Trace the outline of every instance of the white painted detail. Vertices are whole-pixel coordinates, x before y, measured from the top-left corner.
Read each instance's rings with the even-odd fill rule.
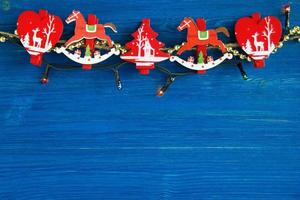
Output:
[[[113,55],[119,55],[120,53],[120,51],[115,49],[115,48],[112,49],[107,53],[103,55],[98,56],[93,58],[89,56],[82,57],[75,53],[74,54],[67,51],[65,47],[61,47],[59,48],[55,48],[54,51],[56,51],[58,53],[62,53],[70,59],[75,62],[82,64],[92,64],[90,65],[96,64],[102,62],[107,59]]]
[[[39,55],[40,53],[44,53],[49,51],[52,47],[52,42],[51,44],[50,38],[52,33],[55,33],[55,22],[54,24],[55,17],[51,15],[49,15],[48,20],[47,27],[42,30],[41,31],[38,27],[32,30],[33,33],[31,38],[29,33],[30,32],[28,32],[20,38],[20,40],[23,45],[26,49],[30,55]],[[38,32],[39,33],[41,32],[46,40],[44,45],[42,45],[42,38],[37,36]]]
[[[135,62],[160,62],[168,59],[168,57],[143,57],[139,56],[141,57],[137,56],[121,56],[121,59],[135,60]]]
[[[274,44],[271,40],[271,35],[275,33],[273,25],[270,22],[270,17],[266,17],[265,22],[266,20],[266,26],[263,28],[265,28],[262,34],[257,33],[257,32],[252,35],[251,34],[252,40],[249,40],[249,39],[243,44],[242,45],[242,49],[255,60],[260,60],[268,57],[273,50],[275,49],[275,45]],[[263,37],[266,39],[259,41],[258,39],[258,35],[261,39]],[[267,45],[264,44],[267,43]],[[266,49],[265,47],[266,45]]]
[[[207,70],[215,67],[222,63],[224,60],[228,59],[232,59],[233,57],[233,55],[229,53],[225,53],[222,57],[216,60],[208,62],[208,63],[197,64],[186,61],[176,56],[172,56],[170,57],[170,61],[172,62],[176,61],[177,62],[181,65],[189,69],[194,70]]]

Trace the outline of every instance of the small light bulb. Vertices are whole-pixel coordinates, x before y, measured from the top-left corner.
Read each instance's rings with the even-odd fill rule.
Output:
[[[162,88],[158,90],[157,95],[157,96],[161,96],[160,97],[164,95],[164,91],[162,89]]]
[[[42,77],[40,81],[41,81],[42,84],[47,84],[49,81],[50,80],[46,77]]]

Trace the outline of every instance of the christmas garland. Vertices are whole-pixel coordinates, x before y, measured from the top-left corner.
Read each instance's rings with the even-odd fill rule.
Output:
[[[187,30],[187,38],[185,42],[172,48],[166,48],[162,42],[155,39],[159,35],[152,30],[149,19],[144,19],[140,27],[132,35],[134,39],[123,46],[120,44],[113,42],[105,32],[105,28],[109,28],[116,33],[118,31],[113,23],[99,24],[98,19],[95,15],[90,14],[86,23],[83,15],[78,11],[74,10],[66,20],[67,24],[75,22],[74,36],[67,40],[60,40],[63,30],[63,21],[57,16],[51,15],[45,10],[40,10],[38,14],[33,11],[25,11],[19,16],[15,33],[0,32],[0,42],[8,41],[25,48],[30,55],[30,63],[37,66],[45,65],[45,71],[41,79],[42,84],[48,83],[50,69],[59,70],[71,70],[82,69],[86,70],[95,69],[105,69],[112,70],[114,74],[116,83],[118,89],[122,88],[119,71],[120,67],[124,66],[128,62],[134,63],[137,69],[141,74],[145,75],[149,74],[150,70],[155,68],[167,75],[166,83],[157,91],[157,96],[162,96],[177,77],[195,74],[203,74],[208,70],[221,64],[226,60],[232,60],[234,57],[234,63],[239,69],[243,79],[247,80],[248,76],[244,69],[241,61],[244,60],[249,62],[253,61],[254,67],[259,68],[264,67],[264,59],[268,58],[270,53],[274,53],[283,46],[284,42],[297,39],[300,43],[300,30],[299,26],[290,27],[289,23],[290,13],[290,5],[282,6],[285,17],[284,28],[282,28],[281,23],[275,16],[268,16],[262,19],[259,13],[255,13],[248,17],[244,17],[238,20],[235,25],[235,35],[238,43],[224,44],[218,37],[218,33],[222,33],[229,38],[229,32],[225,27],[221,27],[214,29],[206,30],[205,19],[199,18],[195,21],[189,17],[184,18],[178,27],[178,31]],[[64,55],[73,61],[82,65],[71,66],[52,63],[43,58],[43,54],[48,52],[55,52]],[[190,69],[186,72],[172,72],[167,68],[154,64],[169,59],[170,62],[176,62],[184,67]],[[100,63],[115,55],[119,56],[124,62],[111,65],[101,65]],[[216,59],[211,56],[207,55],[207,48],[219,48],[222,52],[222,56]],[[196,57],[190,56],[185,60],[180,57],[182,53],[189,50],[196,51]]]

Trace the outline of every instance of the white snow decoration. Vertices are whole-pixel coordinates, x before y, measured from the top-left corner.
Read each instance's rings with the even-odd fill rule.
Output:
[[[172,56],[170,57],[170,61],[172,62],[176,61],[177,62],[181,65],[189,69],[194,70],[207,70],[215,67],[222,63],[224,60],[228,59],[232,59],[233,57],[234,56],[230,53],[225,53],[222,57],[218,59],[207,63],[195,64],[184,60],[176,56]]]
[[[75,62],[82,64],[89,64],[91,65],[96,64],[102,62],[107,59],[113,55],[119,55],[120,53],[120,51],[115,49],[115,48],[112,49],[107,53],[98,57],[99,58],[95,57],[93,58],[89,56],[81,57],[74,53],[74,54],[67,51],[65,47],[61,47],[59,48],[55,48],[54,51],[56,51],[58,53],[62,53],[70,59]]]
[[[50,51],[47,49],[38,47],[27,45],[23,43],[23,45],[26,49],[30,55],[39,55],[40,53],[44,53]]]

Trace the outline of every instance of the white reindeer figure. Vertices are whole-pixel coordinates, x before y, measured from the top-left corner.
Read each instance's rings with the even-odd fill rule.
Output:
[[[37,29],[32,30],[34,34],[33,37],[33,46],[37,47],[41,47],[41,44],[42,38],[37,37],[37,33],[39,30],[39,28],[35,28]]]
[[[258,33],[257,32],[253,35],[252,36],[254,40],[254,44],[257,52],[258,51],[264,51],[264,42],[258,41],[257,40]]]

